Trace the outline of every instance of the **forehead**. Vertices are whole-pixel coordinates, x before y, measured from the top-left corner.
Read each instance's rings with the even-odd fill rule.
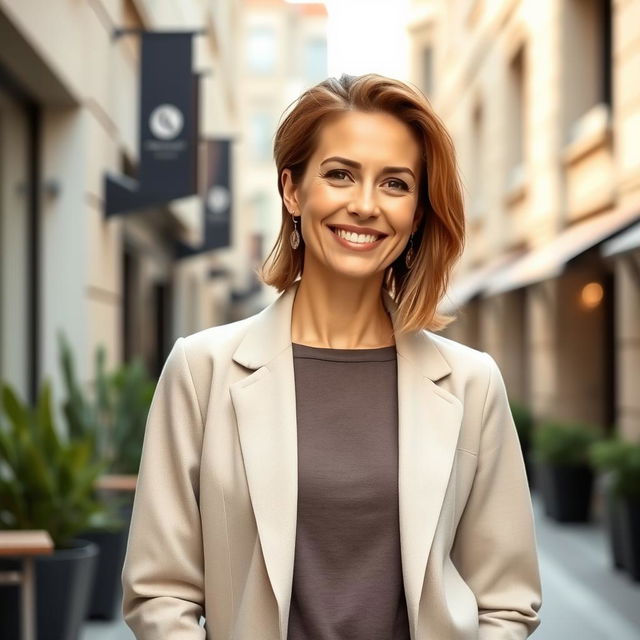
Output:
[[[389,113],[375,112],[350,111],[335,117],[320,127],[317,143],[313,158],[320,163],[324,158],[335,155],[344,156],[363,163],[368,162],[396,165],[407,165],[418,168],[421,154],[420,147],[411,129],[403,121]]]

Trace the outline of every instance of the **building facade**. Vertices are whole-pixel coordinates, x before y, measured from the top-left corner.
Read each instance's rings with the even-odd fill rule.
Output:
[[[278,177],[273,154],[274,137],[279,124],[289,105],[306,89],[325,79],[327,75],[327,11],[322,3],[289,3],[284,0],[244,0],[242,40],[243,41],[239,116],[244,136],[238,147],[238,169],[244,177],[239,196],[241,206],[247,213],[253,246],[247,255],[252,256],[251,271],[246,272],[254,279],[244,285],[250,289],[258,286],[258,280],[252,275],[254,269],[261,265],[275,243],[282,219],[282,205],[278,190]],[[262,285],[259,297],[254,300],[253,307],[238,307],[238,315],[243,316],[272,301],[277,295],[276,290]]]
[[[465,254],[458,265],[442,310],[457,313],[458,318],[444,334],[491,353],[501,364],[512,399],[529,405],[536,416],[591,422],[632,441],[640,438],[640,259],[640,84],[640,0],[457,0],[453,2],[415,0],[410,25],[413,81],[427,94],[451,131],[464,184],[468,233]]]
[[[136,356],[142,357],[153,375],[158,373],[175,338],[227,319],[232,290],[245,276],[234,271],[245,246],[234,237],[230,247],[177,261],[173,250],[176,240],[195,247],[202,241],[203,215],[198,197],[176,200],[126,215],[105,217],[105,172],[135,175],[138,162],[138,94],[140,82],[140,38],[135,30],[162,31],[202,30],[193,40],[195,71],[200,71],[200,136],[239,137],[236,50],[242,5],[235,0],[159,0],[75,1],[0,0],[0,376],[32,401],[44,377],[52,378],[56,390],[60,373],[57,335],[63,331],[72,345],[81,380],[92,376],[95,350],[100,343],[106,347],[108,367]],[[116,38],[117,29],[135,31]],[[234,234],[242,234],[243,225],[234,226]]]

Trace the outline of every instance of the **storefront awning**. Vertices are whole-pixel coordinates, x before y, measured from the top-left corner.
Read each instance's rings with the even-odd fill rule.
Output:
[[[610,257],[619,255],[636,249],[640,249],[640,222],[634,225],[624,232],[619,234],[602,245],[601,254],[604,257]]]
[[[560,275],[569,261],[593,247],[640,220],[640,211],[633,209],[615,209],[567,228],[550,241],[532,250],[519,260],[495,275],[484,289],[483,296],[490,296],[528,286]]]
[[[513,251],[501,255],[476,268],[474,268],[462,274],[451,283],[445,296],[438,307],[438,311],[445,314],[453,313],[482,291],[488,279],[501,269],[509,266],[522,255],[521,251]]]

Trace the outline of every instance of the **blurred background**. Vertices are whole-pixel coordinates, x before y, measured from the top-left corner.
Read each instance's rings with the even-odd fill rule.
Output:
[[[440,309],[459,317],[441,334],[494,355],[504,375],[532,489],[543,584],[542,623],[533,636],[541,640],[630,640],[640,638],[640,0],[328,0],[322,3],[275,0],[0,0],[0,530],[0,639],[121,640],[133,637],[120,618],[118,584],[145,418],[158,374],[176,337],[255,314],[277,296],[254,275],[275,242],[282,215],[273,155],[273,137],[284,110],[303,90],[330,76],[376,72],[412,83],[427,96],[453,136],[466,198],[467,244]]]

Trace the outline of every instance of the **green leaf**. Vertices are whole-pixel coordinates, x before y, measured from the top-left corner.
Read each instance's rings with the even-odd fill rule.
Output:
[[[47,455],[56,456],[59,454],[60,445],[58,435],[55,430],[51,407],[51,388],[49,383],[45,380],[39,395],[36,409],[35,424],[38,425],[37,432],[39,432],[41,444]]]
[[[16,444],[2,426],[0,424],[0,460],[4,460],[8,465],[12,466],[16,464],[17,457]]]
[[[570,422],[546,421],[533,431],[533,444],[536,456],[541,460],[565,466],[589,465],[589,450],[591,445],[601,438],[601,430],[595,426],[576,422]]]
[[[27,432],[29,428],[29,411],[27,406],[22,403],[13,389],[7,384],[3,382],[2,391],[2,398],[3,408],[5,413],[9,419],[15,437],[19,437]]]

